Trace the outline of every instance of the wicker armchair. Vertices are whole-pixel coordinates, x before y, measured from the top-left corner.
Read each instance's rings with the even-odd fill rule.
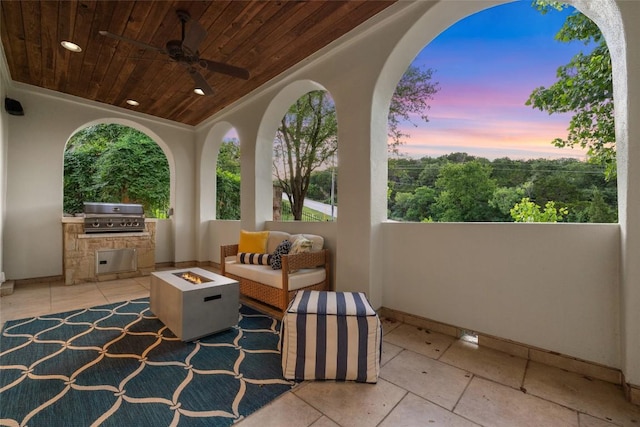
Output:
[[[221,256],[220,266],[222,275],[237,280],[239,284],[241,294],[277,308],[282,311],[286,310],[289,303],[294,297],[297,291],[302,290],[329,290],[329,282],[330,278],[329,261],[330,257],[327,249],[323,249],[319,251],[301,253],[293,255],[290,254],[282,256],[282,288],[278,288],[262,283],[232,274],[225,270],[227,257],[234,256],[238,254],[238,244],[221,246],[220,256]],[[302,269],[313,269],[319,267],[323,267],[325,271],[325,276],[324,280],[305,287],[292,290],[289,290],[289,280],[291,275]]]

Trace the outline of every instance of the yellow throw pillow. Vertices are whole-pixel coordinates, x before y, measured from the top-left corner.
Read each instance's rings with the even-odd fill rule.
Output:
[[[267,243],[269,235],[269,231],[256,232],[252,232],[241,230],[239,244],[238,252],[253,253],[266,253]]]

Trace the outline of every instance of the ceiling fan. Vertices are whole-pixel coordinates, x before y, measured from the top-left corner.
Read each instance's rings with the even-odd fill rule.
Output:
[[[242,79],[247,80],[250,78],[250,73],[245,69],[228,64],[201,58],[199,56],[198,48],[207,35],[207,31],[196,21],[192,20],[189,13],[183,10],[177,10],[176,12],[182,27],[181,40],[169,40],[166,44],[165,48],[160,48],[132,39],[105,31],[99,31],[99,34],[135,45],[143,49],[158,52],[169,56],[169,58],[185,67],[198,88],[206,95],[213,95],[213,90],[204,77],[199,71],[198,68],[204,69]],[[190,21],[189,26],[185,25]]]

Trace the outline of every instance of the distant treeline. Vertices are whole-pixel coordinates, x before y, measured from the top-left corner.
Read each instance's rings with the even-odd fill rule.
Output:
[[[574,159],[553,159],[513,160],[506,158],[491,160],[462,153],[454,153],[436,158],[424,157],[420,159],[402,158],[390,159],[388,165],[388,218],[399,221],[484,222],[513,222],[511,212],[515,205],[526,198],[543,209],[548,202],[554,202],[555,208],[566,208],[567,213],[562,222],[617,222],[617,188],[615,180],[606,181],[602,167]]]

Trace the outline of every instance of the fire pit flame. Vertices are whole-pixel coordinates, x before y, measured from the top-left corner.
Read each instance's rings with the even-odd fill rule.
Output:
[[[211,280],[190,271],[187,271],[183,272],[173,273],[174,275],[195,285],[210,282]]]

